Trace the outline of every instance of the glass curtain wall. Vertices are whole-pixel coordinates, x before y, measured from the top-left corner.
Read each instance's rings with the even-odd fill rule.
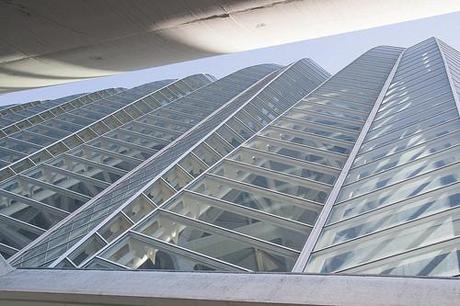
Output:
[[[183,138],[180,129],[184,130],[183,124],[175,129],[164,128],[166,119],[174,123],[178,121],[193,126],[214,111],[232,100],[243,91],[261,79],[279,69],[276,65],[260,65],[244,69],[220,80],[216,81],[177,100],[171,104],[160,108],[154,113],[126,125],[115,131],[103,135],[102,139],[96,139],[88,150],[79,147],[75,149],[77,157],[88,159],[87,156],[93,156],[107,162],[109,166],[115,167],[112,163],[114,158],[122,161],[117,161],[120,169],[125,171],[121,176],[130,172],[129,176],[112,184],[110,189],[106,188],[106,192],[99,192],[97,196],[87,196],[83,203],[89,202],[77,213],[72,215],[66,224],[50,232],[45,241],[29,250],[24,258],[30,258],[29,264],[44,260],[48,261],[54,259],[67,249],[93,227],[100,223],[106,217],[126,198],[130,197],[142,184],[143,180],[149,180],[149,176],[153,175],[168,166],[170,162],[152,162],[151,157],[156,155],[174,159],[174,150],[162,147],[176,139]],[[113,144],[129,147],[136,156],[111,152],[107,145],[107,141]],[[184,142],[182,149],[185,150],[195,142],[192,138]],[[163,121],[153,127],[157,116]],[[161,192],[167,192],[167,188],[162,188]],[[147,159],[146,154],[152,155]]]
[[[79,241],[62,256],[69,256],[64,261],[51,263],[51,266],[66,264],[84,266],[91,256],[111,241],[119,237],[133,221],[141,218],[149,212],[152,204],[159,205],[169,199],[197,176],[251,136],[267,123],[320,84],[328,75],[325,71],[316,66],[311,60],[302,60],[277,71],[256,84],[194,129],[170,148],[169,155],[165,154],[153,158],[151,163],[145,165],[142,170],[150,175],[152,184],[146,178],[139,182],[144,184],[138,194],[143,191],[138,201],[121,203],[119,208],[114,212],[116,206],[111,206],[111,215],[105,220],[99,223],[85,238]],[[160,164],[165,165],[165,169],[158,173],[157,179],[152,174],[152,170]],[[138,180],[133,178],[129,187],[133,189],[134,181]],[[106,240],[99,240],[102,236]]]
[[[307,266],[307,272],[384,274],[428,276],[455,276],[460,274],[459,254],[460,246],[460,217],[459,169],[460,120],[456,102],[460,58],[458,52],[435,39],[429,39],[406,50],[391,84],[353,164]]]
[[[176,82],[164,81],[137,87],[132,97],[128,99],[129,92],[124,92],[125,102],[131,101],[127,107],[118,109],[119,124],[108,126],[102,122],[98,122],[84,133],[80,132],[78,137],[86,141],[74,142],[72,148],[54,158],[47,159],[31,169],[16,175],[0,184],[0,216],[4,221],[0,235],[4,256],[9,257],[59,221],[81,206],[129,171],[160,150],[175,138],[193,126],[193,124],[178,123],[161,118],[158,119],[153,115],[161,109],[160,105],[165,105],[210,82],[204,75],[196,75]],[[73,124],[63,120],[63,127],[68,128],[70,134]],[[141,99],[136,98],[144,95],[152,90],[156,91]],[[120,110],[126,113],[128,117],[122,117]],[[143,129],[139,132],[130,131],[135,128]],[[170,84],[158,91],[159,86]],[[57,122],[55,118],[45,122]],[[70,112],[59,116],[70,116]],[[84,126],[78,126],[76,130],[81,130]],[[120,95],[115,97],[120,102]],[[121,125],[120,129],[115,127]],[[6,151],[2,148],[0,152]]]
[[[366,53],[303,99],[282,113],[270,124],[244,142],[228,136],[226,130],[217,130],[217,136],[226,141],[228,147],[212,152],[210,142],[216,139],[209,137],[187,157],[187,163],[215,164],[193,179],[176,195],[168,198],[156,196],[161,185],[182,187],[186,182],[168,182],[168,172],[123,208],[111,222],[117,230],[107,232],[107,227],[103,227],[61,261],[58,266],[74,266],[90,268],[126,269],[208,270],[231,271],[262,271],[279,272],[291,270],[363,125],[402,49],[389,47],[380,47]],[[99,236],[111,237],[107,244],[100,243]],[[234,129],[233,125],[229,124],[225,128]],[[141,216],[132,210],[142,211]]]

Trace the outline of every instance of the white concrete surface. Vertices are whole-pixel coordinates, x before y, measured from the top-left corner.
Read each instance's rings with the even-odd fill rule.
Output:
[[[167,1],[129,0],[106,1],[102,0],[80,1],[45,0],[10,0],[0,2],[0,92],[5,92],[68,82],[87,78],[188,60],[206,56],[248,50],[353,31],[447,13],[460,10],[460,0],[435,1],[431,0],[277,0],[171,0]]]
[[[0,277],[0,305],[16,306],[21,305],[89,305],[160,305],[164,306],[177,305],[185,306],[212,305],[372,305],[457,305],[460,300],[460,279],[410,278],[334,275],[282,274],[210,273],[127,271],[26,270],[16,270]]]

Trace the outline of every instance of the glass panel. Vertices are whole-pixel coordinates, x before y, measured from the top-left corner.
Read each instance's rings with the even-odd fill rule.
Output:
[[[349,122],[345,122],[324,116],[313,114],[309,114],[297,112],[294,110],[290,110],[286,115],[287,117],[295,119],[302,121],[308,121],[321,124],[332,126],[345,129],[346,130],[357,131],[361,130],[362,122],[357,123]]]
[[[148,121],[145,121],[146,123],[164,128],[169,129],[180,132],[186,132],[189,128],[190,130],[191,125],[185,124],[181,122],[175,122],[167,121],[164,119],[157,117],[150,116]]]
[[[375,192],[369,196],[361,196],[335,205],[331,213],[329,222],[334,222],[341,219],[359,214],[375,208],[384,206],[408,198],[425,193],[438,188],[452,184],[458,181],[460,176],[460,164],[456,164],[437,171],[411,179],[390,188],[385,188]]]
[[[105,136],[110,138],[119,139],[126,142],[136,144],[150,148],[154,148],[154,146],[162,143],[163,144],[173,140],[177,137],[168,133],[157,131],[153,132],[131,133],[123,128],[120,128],[113,132],[105,134]],[[155,138],[148,137],[150,136]]]
[[[332,107],[336,107],[349,109],[350,110],[361,111],[365,110],[370,111],[370,107],[365,105],[361,105],[358,103],[353,103],[353,101],[349,101],[344,99],[343,98],[338,101],[333,99],[329,99],[322,97],[317,97],[311,96],[301,101],[303,102],[296,106],[297,109],[307,109],[309,108],[308,104],[312,102],[313,102],[318,105],[326,105]]]
[[[295,145],[291,145],[288,143],[274,141],[270,139],[265,139],[260,137],[256,137],[248,143],[246,144],[248,147],[253,148],[264,151],[301,160],[325,165],[333,167],[340,168],[344,165],[345,161],[345,157],[332,155],[321,151]]]
[[[85,203],[82,198],[79,197],[79,194],[60,194],[51,189],[36,185],[22,180],[15,180],[9,182],[2,187],[6,190],[23,196],[29,198],[36,200],[48,205],[59,208],[66,211],[73,211]],[[52,185],[48,186],[51,188]]]
[[[369,132],[367,136],[369,140],[374,138],[385,134],[396,129],[400,129],[402,126],[406,126],[434,116],[444,112],[449,109],[451,109],[453,105],[451,101],[442,105],[433,109],[429,109],[426,111],[422,111],[413,115],[404,117],[402,119],[395,122],[386,122],[386,120],[382,120],[378,126],[373,126]]]
[[[245,148],[242,148],[228,158],[238,161],[275,171],[308,179],[332,185],[334,182],[338,173],[337,171],[333,170],[334,175],[321,172],[321,167],[313,165],[309,167],[309,165],[300,163],[296,161],[274,155],[259,152]]]
[[[17,173],[19,173],[28,169],[29,169],[35,165],[30,159],[26,158],[16,162],[15,163],[10,165],[11,168]]]
[[[36,144],[40,146],[46,146],[54,142],[58,138],[52,138],[42,135],[37,134],[33,134],[25,130],[18,133],[11,135],[13,138],[29,142]]]
[[[427,101],[431,106],[433,102],[437,104],[446,102],[447,101],[452,100],[452,93],[448,92],[436,97],[434,102],[432,99],[408,99],[403,103],[398,104],[391,107],[383,108],[384,104],[382,104],[382,109],[379,110],[376,116],[376,119],[380,119],[397,113],[401,111],[408,110],[413,110],[415,111],[420,110],[419,105],[426,106]],[[388,94],[390,92],[387,92],[387,96]],[[442,77],[445,78],[445,75]]]
[[[57,216],[49,211],[51,210],[40,210],[36,207],[33,207],[23,203],[17,199],[11,199],[4,195],[0,194],[0,214],[11,217],[16,219],[36,226],[43,229],[48,229],[55,224],[60,220],[62,215]]]
[[[261,129],[262,127],[262,126],[258,121],[253,118],[244,110],[241,110],[237,113],[236,118],[237,118],[247,126],[253,130],[253,131],[257,131]]]
[[[98,232],[105,240],[109,242],[112,241],[120,235],[130,227],[131,227],[132,223],[122,214],[118,214],[117,216],[111,219],[111,220],[98,230]]]
[[[44,151],[39,151],[36,153],[32,155],[30,155],[30,159],[36,164],[41,163],[52,158],[53,157],[48,151],[42,150]]]
[[[161,179],[154,182],[145,193],[155,204],[159,205],[170,198],[170,197],[176,193],[176,190],[175,190],[162,180]]]
[[[18,160],[26,156],[28,156],[27,155],[20,152],[11,151],[7,151],[7,150],[0,147],[0,159],[6,162],[10,163]]]
[[[172,186],[177,190],[181,189],[189,183],[193,178],[187,173],[179,166],[176,165],[164,174],[162,177],[165,180]]]
[[[218,134],[229,143],[235,147],[239,146],[242,142],[244,140],[231,129],[226,125],[224,123],[224,125],[220,127],[217,131]],[[247,137],[251,137],[248,135],[252,134],[248,129],[247,133]]]
[[[181,199],[172,204],[169,209],[175,212],[186,216],[190,218],[199,220],[261,239],[295,249],[301,250],[309,233],[309,229],[305,228],[305,231],[296,231],[285,226],[281,226],[269,220],[264,220],[259,216],[255,216],[249,211],[243,212],[235,212],[236,208],[231,205],[220,205],[216,201],[190,196],[182,196]]]
[[[142,218],[152,211],[153,211],[154,208],[152,204],[146,199],[142,196],[138,197],[127,206],[123,209],[123,211],[133,222],[137,222]]]
[[[65,152],[69,150],[62,142],[59,142],[53,145],[48,147],[47,149],[51,154],[56,155],[57,155],[61,153]]]
[[[271,138],[303,145],[324,150],[328,150],[342,154],[346,154],[350,152],[352,144],[344,144],[340,145],[330,140],[318,137],[314,137],[307,135],[301,133],[291,132],[287,130],[279,130],[271,128],[265,128],[260,134],[260,135]]]
[[[123,267],[112,263],[101,259],[97,257],[93,259],[86,265],[85,266],[86,269],[105,270],[123,270]]]
[[[69,256],[69,257],[77,266],[79,265],[85,260],[89,257],[93,255],[101,249],[105,244],[97,235],[94,235],[90,238],[73,252]]]
[[[197,224],[189,223],[185,224],[178,219],[163,213],[154,216],[139,226],[138,230],[145,234],[188,249],[255,271],[291,271],[295,258],[291,257],[284,257],[273,252],[256,248],[250,244],[243,242],[236,238],[230,238],[202,228]]]
[[[40,124],[33,127],[27,129],[27,131],[29,131],[47,136],[52,138],[57,139],[63,138],[69,134],[70,132],[67,131],[54,128],[48,128],[48,127],[41,124]]]
[[[460,157],[460,146],[456,146],[450,150],[443,151],[437,154],[432,154],[429,158],[421,159],[401,167],[396,168],[385,172],[377,176],[368,177],[346,186],[342,187],[338,201],[344,201],[362,194],[368,193],[377,189],[383,188],[390,185],[404,181],[413,177],[418,176],[459,161]]]
[[[400,152],[361,166],[357,167],[351,171],[347,177],[346,182],[352,182],[364,177],[379,173],[384,171],[404,164],[425,157],[453,146],[460,142],[460,133],[454,133],[456,134],[447,135],[436,140],[428,142],[427,144],[423,144],[406,151]]]
[[[231,152],[234,148],[233,146],[216,134],[213,134],[207,138],[205,142],[222,156],[224,156]]]
[[[171,111],[172,110],[161,109],[154,114],[158,116],[163,116],[167,118],[175,120],[182,121],[189,124],[195,124],[199,122],[200,121],[199,119],[194,117],[190,117],[185,114],[176,113]]]
[[[6,148],[21,152],[28,155],[36,151],[41,148],[41,146],[33,144],[34,143],[28,143],[13,139],[13,138],[8,137],[4,139],[0,139],[0,147],[2,148]]]
[[[110,138],[104,138],[99,138],[94,141],[91,142],[90,145],[93,146],[114,152],[125,155],[144,160],[150,157],[152,155],[147,152],[144,152],[135,148],[129,147],[128,148],[129,144],[123,145],[122,144],[113,142]]]
[[[456,237],[460,234],[460,210],[456,208],[453,212],[449,211],[446,215],[442,213],[413,224],[409,223],[407,225],[396,228],[391,235],[387,233],[380,234],[375,234],[366,239],[359,239],[354,242],[348,242],[343,245],[315,253],[311,258],[311,263],[313,267],[319,265],[322,267],[321,272],[331,272],[348,268],[353,266],[400,253],[408,250],[442,241]]]
[[[245,139],[246,139],[250,138],[253,134],[254,132],[252,131],[247,127],[240,121],[235,118],[231,117],[232,118],[229,118],[226,124],[241,137]]]
[[[353,239],[374,232],[426,216],[456,207],[460,204],[460,193],[458,192],[459,184],[455,184],[451,187],[445,188],[431,192],[427,194],[396,203],[385,208],[369,212],[357,217],[338,222],[325,227],[317,246],[319,248]]]
[[[458,114],[456,109],[452,109],[446,113],[436,116],[428,118],[428,120],[424,120],[419,123],[409,126],[403,129],[399,129],[382,136],[363,143],[360,149],[361,154],[365,152],[382,146],[390,142],[394,142],[401,139],[408,137],[415,134],[424,132],[430,128],[454,119],[458,119]]]
[[[398,152],[403,151],[420,144],[425,143],[431,140],[434,140],[446,134],[460,130],[460,121],[456,120],[456,121],[451,122],[422,133],[414,135],[406,139],[397,142],[393,142],[389,144],[361,155],[357,156],[353,164],[354,167],[370,162]]]
[[[295,131],[304,132],[336,139],[341,140],[353,142],[357,140],[357,134],[352,132],[346,132],[342,129],[338,129],[310,124],[307,122],[302,122],[302,123],[288,119],[289,118],[283,118],[273,123],[273,125],[281,128],[295,130]]]
[[[207,270],[214,270],[216,269],[207,263],[197,261],[182,255],[176,254],[166,249],[159,244],[152,241],[147,242],[139,239],[132,235],[131,235],[118,242],[101,256],[112,261],[132,269],[175,270],[184,271]]]
[[[121,177],[121,173],[116,172],[117,173],[111,172],[107,168],[103,168],[103,166],[98,167],[98,163],[89,163],[85,160],[75,159],[74,157],[66,155],[64,158],[54,159],[50,164],[57,167],[90,177],[103,181],[110,183],[114,182]],[[113,168],[115,172],[117,168]]]
[[[21,249],[34,240],[39,236],[39,234],[24,227],[10,223],[7,223],[2,220],[0,223],[0,243],[5,244],[12,247],[17,249]]]
[[[198,145],[192,152],[208,165],[211,166],[217,162],[221,157],[213,150],[207,145],[205,143],[201,143],[203,144]]]
[[[330,108],[326,106],[320,106],[313,103],[303,103],[294,109],[294,111],[304,110],[302,111],[317,113],[331,117],[344,118],[342,119],[351,120],[364,121],[368,116],[364,114],[357,114],[347,110],[335,107],[334,108]]]
[[[186,157],[182,158],[179,162],[179,165],[183,167],[191,176],[196,177],[208,168],[208,166],[202,161],[198,158],[192,153],[188,153]]]
[[[349,270],[349,273],[378,274],[392,275],[425,276],[450,277],[460,275],[460,266],[458,260],[458,255],[460,252],[460,240],[456,239],[445,243],[441,243],[415,251],[406,253],[396,257],[392,257],[388,260],[380,261],[372,265],[365,265],[361,267]]]
[[[314,224],[318,215],[321,210],[322,206],[318,205],[310,205],[301,200],[288,197],[268,191],[223,180],[218,180],[213,177],[205,176],[203,179],[195,183],[190,189],[197,192],[243,206],[259,210],[286,218],[302,222],[310,225]]]
[[[324,189],[318,186],[310,186],[308,182],[294,181],[286,177],[278,177],[271,173],[265,173],[258,171],[249,171],[249,169],[244,169],[234,164],[225,163],[217,167],[213,172],[218,175],[224,177],[239,181],[260,187],[300,197],[323,204],[326,201],[328,194]]]
[[[99,186],[91,184],[86,181],[80,180],[80,178],[75,178],[66,174],[60,173],[58,169],[47,167],[42,165],[27,174],[29,176],[52,185],[61,187],[61,188],[76,192],[80,194],[86,195],[90,197],[94,196],[103,190],[103,188]]]

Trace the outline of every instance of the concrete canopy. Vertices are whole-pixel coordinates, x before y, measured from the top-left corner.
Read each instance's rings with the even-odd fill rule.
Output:
[[[16,306],[67,305],[110,305],[213,306],[226,306],[231,305],[252,306],[337,305],[351,306],[362,305],[453,305],[459,298],[459,282],[455,279],[336,275],[288,274],[203,273],[187,272],[117,271],[41,270],[13,270],[0,276],[0,305]]]
[[[101,0],[79,1],[39,0],[34,1],[20,0],[10,0],[0,2],[0,93],[68,82],[126,71],[184,61],[212,55],[248,50],[358,30],[442,14],[460,10],[460,2],[455,0],[435,1],[426,0],[408,1],[389,0],[383,1],[335,0],[179,0],[162,1],[134,0],[105,1]]]

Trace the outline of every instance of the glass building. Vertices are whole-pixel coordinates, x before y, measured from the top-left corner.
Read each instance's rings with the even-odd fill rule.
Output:
[[[193,75],[182,79],[157,81],[130,89],[116,88],[49,101],[39,101],[0,108],[0,249],[6,267],[13,269],[5,277],[19,271],[34,271],[44,277],[65,271],[67,277],[94,279],[93,272],[109,271],[124,275],[161,275],[166,291],[168,282],[181,281],[181,272],[199,272],[188,276],[204,286],[203,274],[224,283],[227,278],[235,283],[251,284],[245,275],[255,275],[271,289],[273,279],[317,275],[343,274],[371,293],[370,280],[359,275],[378,275],[377,280],[394,292],[401,290],[397,277],[450,277],[457,289],[435,297],[440,301],[458,293],[460,270],[460,185],[459,146],[460,140],[460,53],[434,37],[407,48],[380,46],[367,51],[333,76],[309,59],[303,59],[283,67],[269,64],[245,68],[219,80],[209,75]],[[253,297],[253,301],[268,302],[254,290],[235,288]],[[194,295],[186,290],[174,298]],[[337,295],[345,300],[348,293],[339,290]],[[321,301],[333,303],[333,296]],[[404,287],[411,291],[411,280]],[[248,272],[272,272],[266,275]],[[217,298],[216,305],[227,300]]]

